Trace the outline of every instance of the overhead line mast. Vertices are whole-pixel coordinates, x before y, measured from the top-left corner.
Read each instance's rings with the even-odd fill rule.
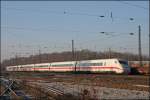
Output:
[[[142,67],[142,56],[141,43],[141,26],[140,25],[138,26],[139,30],[139,55],[140,67]]]

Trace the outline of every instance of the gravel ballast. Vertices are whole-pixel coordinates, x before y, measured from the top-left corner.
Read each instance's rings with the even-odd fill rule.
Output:
[[[45,89],[47,89],[47,87],[52,87],[62,91],[66,94],[71,94],[77,96],[81,96],[82,98],[83,92],[83,91],[87,91],[86,95],[90,96],[92,98],[100,100],[101,99],[149,99],[150,95],[150,93],[146,91],[129,90],[125,89],[108,88],[106,87],[93,86],[74,84],[74,85],[67,83],[58,82],[56,83],[57,82],[54,82],[50,83],[34,83],[40,85],[40,86],[44,86]]]

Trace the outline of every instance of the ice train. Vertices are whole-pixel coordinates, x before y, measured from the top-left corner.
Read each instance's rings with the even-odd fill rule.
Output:
[[[119,59],[115,59],[116,58],[112,59],[102,59],[90,60],[74,61],[57,62],[46,63],[30,64],[22,65],[12,66],[8,66],[6,67],[6,71],[43,71],[60,72],[75,72],[73,71],[80,72],[87,72],[85,71],[91,72],[95,72],[99,73],[104,72],[113,72],[119,74],[125,73],[128,74],[131,72],[131,69],[126,60]]]

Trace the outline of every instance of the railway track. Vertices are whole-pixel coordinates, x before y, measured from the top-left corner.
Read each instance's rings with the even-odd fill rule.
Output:
[[[34,82],[36,83],[31,83],[33,87],[41,87],[42,90],[46,93],[51,93],[57,95],[64,95],[64,92],[58,89],[51,86],[45,85],[41,85],[41,83],[40,83]]]
[[[0,96],[1,98],[7,96],[12,97],[10,96],[17,97],[17,95],[12,88],[14,84],[14,81],[12,80],[7,80],[3,78],[1,78],[1,84],[4,88],[5,89],[1,92]]]
[[[48,91],[50,91],[57,95],[64,95],[63,91],[57,89],[53,87],[47,87]]]
[[[62,82],[49,82],[51,83],[45,82],[29,82],[30,85],[32,83],[38,87],[41,87],[45,92],[45,94],[48,90],[49,94],[54,94],[52,95],[48,95],[54,99],[52,100],[63,100],[61,99],[55,99],[58,97],[63,97],[63,95],[65,95],[69,94],[77,98],[82,98],[84,96],[82,95],[86,96],[90,95],[93,99],[95,94],[97,98],[102,98],[97,96],[99,96],[99,95],[103,96],[102,94],[110,96],[117,98],[116,94],[117,95],[121,97],[121,95],[123,99],[124,95],[127,95],[127,98],[129,98],[133,96],[131,94],[135,95],[133,97],[136,98],[140,97],[141,98],[147,98],[148,92],[144,91],[139,91],[126,89],[122,89],[116,88],[118,89],[113,88],[101,87],[96,85],[84,84],[74,84]],[[66,100],[70,100],[72,99],[68,99]],[[65,100],[67,99],[62,99]],[[85,92],[86,90],[86,94]],[[76,99],[78,100],[80,99]],[[87,94],[88,93],[90,94]],[[128,96],[129,95],[131,96]],[[137,97],[134,97],[135,96]]]
[[[49,100],[57,100],[55,99],[59,97],[61,98],[67,95],[67,93],[71,94],[74,96],[78,96],[74,94],[76,94],[76,90],[78,92],[80,92],[79,86],[83,91],[84,87],[90,88],[99,87],[104,87],[110,89],[108,88],[124,89],[128,90],[130,94],[130,91],[134,90],[138,91],[137,94],[139,93],[139,94],[141,93],[141,95],[137,95],[137,96],[141,96],[142,94],[141,92],[145,92],[147,93],[149,88],[148,85],[147,87],[149,79],[148,76],[136,75],[118,75],[94,74],[75,74],[77,75],[71,74],[55,74],[51,75],[45,74],[47,75],[42,75],[40,76],[39,74],[32,77],[31,76],[21,77],[18,78],[18,82],[20,80],[21,82],[26,84],[27,86],[28,87],[33,90],[38,92],[37,94],[37,98],[41,97],[45,98],[47,97],[51,99]],[[119,91],[118,93],[119,96]],[[120,91],[122,90],[118,90]],[[82,94],[82,90],[81,92]],[[32,93],[34,93],[33,91]]]

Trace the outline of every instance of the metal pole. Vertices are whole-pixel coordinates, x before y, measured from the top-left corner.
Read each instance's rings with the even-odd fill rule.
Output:
[[[74,40],[72,40],[72,60],[76,60],[74,58]]]
[[[142,57],[141,44],[141,26],[139,25],[138,29],[139,27],[139,64],[141,68],[142,66]]]
[[[17,52],[15,56],[16,62],[15,64],[17,67],[18,63],[18,57]]]
[[[74,46],[74,40],[72,40],[72,58],[73,62],[75,59]],[[76,64],[75,66],[75,73],[76,71]]]
[[[111,59],[111,48],[109,48],[109,59]]]
[[[148,65],[149,69],[149,73],[150,71],[150,31],[149,33],[149,59],[148,57],[149,61],[149,67]]]
[[[39,63],[41,63],[41,50],[39,48]]]

